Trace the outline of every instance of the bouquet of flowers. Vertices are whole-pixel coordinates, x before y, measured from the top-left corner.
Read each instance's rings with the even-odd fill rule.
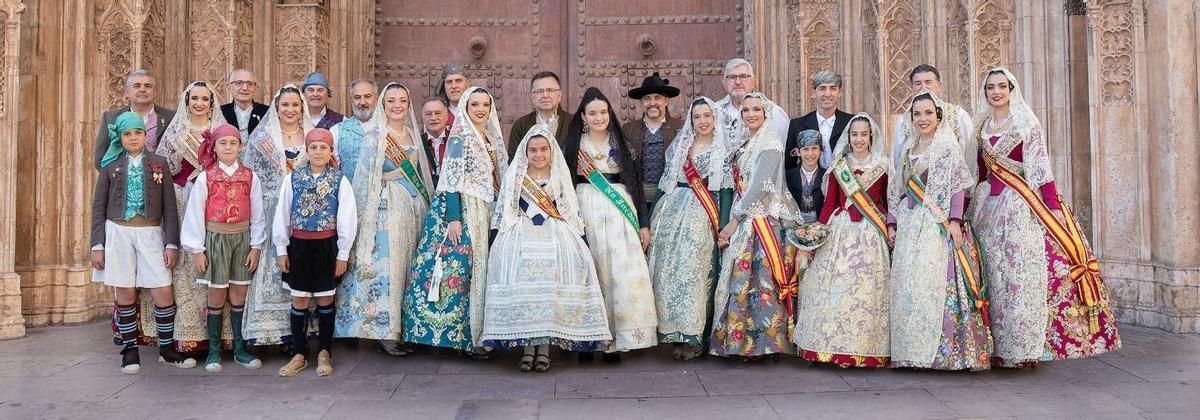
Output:
[[[793,231],[788,240],[800,251],[812,252],[824,244],[829,233],[828,229],[825,225],[818,223],[812,223],[808,224],[802,224]],[[808,260],[801,260],[796,268],[798,271],[807,269]]]
[[[828,228],[824,225],[819,223],[801,224],[794,231],[794,238],[792,242],[799,250],[806,251],[813,251],[824,244],[829,233]]]

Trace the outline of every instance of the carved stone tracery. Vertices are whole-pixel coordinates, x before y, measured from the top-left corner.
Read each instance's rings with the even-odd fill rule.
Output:
[[[1098,47],[1102,97],[1105,105],[1131,105],[1134,101],[1133,64],[1133,7],[1129,0],[1097,1],[1089,12],[1089,22],[1092,28],[1094,40]]]

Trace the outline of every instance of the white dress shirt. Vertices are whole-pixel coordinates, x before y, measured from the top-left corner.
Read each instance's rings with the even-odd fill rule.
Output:
[[[833,127],[836,121],[836,110],[834,115],[827,118],[823,117],[819,112],[815,112],[819,130],[822,140],[822,152],[819,163],[821,167],[829,168],[832,163],[832,136]]]
[[[195,180],[190,192],[181,228],[181,246],[190,253],[198,253],[205,252],[206,224],[205,214],[208,194],[206,171],[201,171]],[[251,172],[250,207],[250,246],[254,249],[261,249],[262,245],[266,238],[266,224],[262,206],[261,183],[257,174]],[[218,162],[217,167],[231,177],[240,166],[236,161],[227,167],[224,163]]]
[[[338,194],[338,206],[336,218],[336,225],[338,253],[336,258],[340,261],[347,261],[357,232],[357,211],[355,197],[347,177],[343,176],[340,183]],[[280,198],[277,205],[272,228],[272,240],[278,256],[287,256],[287,247],[290,242],[291,232],[290,219],[292,198],[293,198],[291,181],[292,175],[284,177],[280,187]]]

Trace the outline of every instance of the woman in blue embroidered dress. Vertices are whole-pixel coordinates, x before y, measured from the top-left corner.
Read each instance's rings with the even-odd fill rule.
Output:
[[[410,90],[400,83],[388,83],[379,93],[379,102],[371,119],[366,124],[350,118],[338,125],[338,152],[343,172],[349,176],[355,192],[360,224],[349,271],[339,286],[335,336],[380,339],[380,350],[399,357],[410,352],[398,343],[402,338],[401,308],[412,259],[433,187],[429,160],[419,142],[418,127],[410,102]]]

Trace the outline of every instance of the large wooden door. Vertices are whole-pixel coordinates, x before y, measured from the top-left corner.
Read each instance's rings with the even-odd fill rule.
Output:
[[[715,99],[724,95],[720,80],[723,61],[743,54],[741,0],[657,0],[649,11],[640,0],[499,0],[485,3],[463,0],[380,0],[376,9],[376,77],[380,82],[401,81],[417,94],[417,102],[432,94],[442,71],[448,63],[464,64],[472,83],[489,88],[496,97],[505,129],[518,117],[530,111],[529,77],[542,70],[554,71],[561,77],[564,90],[563,109],[574,113],[583,90],[590,86],[599,87],[615,104],[622,120],[637,119],[641,110],[625,94],[653,71],[658,71],[683,93],[671,103],[672,113],[679,115],[693,96],[707,95]],[[645,12],[636,16],[616,12],[635,10]]]

